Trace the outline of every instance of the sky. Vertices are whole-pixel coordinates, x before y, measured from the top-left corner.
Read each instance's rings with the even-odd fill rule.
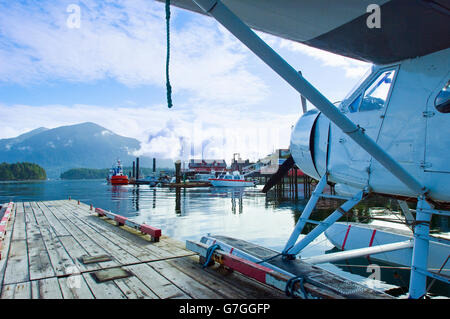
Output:
[[[13,137],[39,127],[52,128],[86,122],[93,122],[121,135],[141,140],[141,149],[134,154],[176,159],[199,158],[224,158],[228,163],[235,153],[240,153],[241,158],[255,160],[265,156],[278,148],[288,148],[291,128],[301,115],[300,95],[212,18],[172,7],[170,41],[170,73],[173,107],[167,108],[165,71],[166,55],[166,32],[164,3],[149,0],[67,1],[0,1],[0,138]],[[343,57],[280,38],[256,32],[276,51],[333,102],[342,100],[371,66],[367,63]]]

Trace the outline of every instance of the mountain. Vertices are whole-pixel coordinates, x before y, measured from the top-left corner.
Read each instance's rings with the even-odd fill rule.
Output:
[[[3,148],[8,148],[8,149],[13,145],[21,142],[28,138],[33,136],[34,135],[42,132],[48,130],[47,128],[41,127],[39,128],[20,135],[14,138],[0,139],[0,150],[3,150]]]
[[[140,148],[140,142],[135,139],[118,135],[110,130],[91,122],[73,125],[57,127],[53,129],[39,128],[21,135],[14,138],[0,139],[0,163],[31,162],[41,166],[46,170],[48,178],[58,178],[61,173],[71,168],[110,168],[119,158],[124,166],[131,166],[136,157],[131,154]],[[173,161],[165,159],[156,159],[157,167],[173,168]],[[140,157],[140,167],[151,167],[152,159],[148,157]]]

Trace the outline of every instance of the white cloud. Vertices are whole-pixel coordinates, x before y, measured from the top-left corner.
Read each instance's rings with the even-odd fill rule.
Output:
[[[281,39],[279,43],[279,47],[295,52],[297,52],[305,54],[316,59],[322,63],[322,65],[329,67],[334,67],[339,68],[343,70],[346,77],[354,79],[360,78],[371,68],[371,64],[369,63],[354,59],[349,58],[312,47],[299,43],[288,40]]]
[[[67,2],[60,2],[6,3],[0,4],[0,81],[11,83],[27,84],[42,81],[58,80],[76,82],[91,82],[111,78],[130,87],[145,85],[149,85],[165,88],[166,39],[164,4],[151,1],[119,1],[97,2],[87,0],[79,2],[81,10],[81,28],[68,28],[66,21],[70,15],[66,11]],[[175,91],[185,91],[202,100],[215,101],[236,102],[239,95],[246,94],[248,103],[257,103],[266,96],[266,87],[262,80],[250,73],[245,66],[250,54],[242,49],[242,45],[225,30],[205,17],[199,16],[193,21],[187,22],[179,29],[175,28],[176,23],[172,22],[171,35],[171,51],[170,76]],[[176,21],[178,9],[173,8],[173,21]]]
[[[4,118],[5,122],[9,123],[8,128],[0,127],[0,137],[13,130],[18,135],[41,126],[52,128],[64,125],[69,125],[85,122],[87,117],[92,122],[96,123],[119,135],[135,138],[141,141],[141,149],[134,155],[144,155],[177,159],[187,159],[191,156],[209,158],[223,158],[229,161],[236,152],[240,153],[241,157],[255,160],[265,156],[276,148],[288,147],[289,143],[291,125],[297,118],[296,114],[275,115],[271,113],[261,111],[255,114],[251,111],[231,109],[223,109],[206,105],[199,105],[195,108],[190,109],[185,106],[180,106],[175,109],[168,110],[165,105],[157,105],[134,109],[126,108],[117,108],[91,105],[75,105],[69,106],[59,105],[39,106],[17,105],[0,105],[0,112]]]

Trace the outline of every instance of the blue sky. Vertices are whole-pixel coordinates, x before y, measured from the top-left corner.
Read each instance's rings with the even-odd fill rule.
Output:
[[[240,152],[242,157],[256,159],[277,148],[288,146],[290,129],[301,113],[299,95],[213,19],[172,7],[171,32],[171,79],[174,107],[167,109],[165,86],[165,56],[166,44],[164,3],[140,0],[82,1],[0,1],[0,116],[2,120],[0,138],[12,137],[41,126],[50,128],[90,121],[103,126],[121,135],[137,138],[142,142],[141,154],[178,158],[185,155],[180,141],[188,141],[194,146],[196,155],[203,153],[205,157],[231,158],[233,153]],[[369,68],[369,64],[339,56],[258,32],[266,41],[326,96],[332,101],[341,100]],[[72,4],[80,6],[80,28],[69,28],[67,7]],[[201,145],[209,145],[201,151]]]

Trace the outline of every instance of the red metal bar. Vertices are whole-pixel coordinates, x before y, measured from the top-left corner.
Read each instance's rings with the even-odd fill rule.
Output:
[[[127,220],[128,219],[124,217],[119,215],[115,215],[114,218],[115,221],[118,222],[119,225],[124,225]]]
[[[155,238],[159,238],[161,235],[161,229],[156,228],[152,226],[144,224],[141,224],[140,227],[140,231],[144,233],[148,234],[153,237]]]
[[[221,257],[221,263],[226,266],[254,279],[260,281],[258,282],[266,283],[266,274],[275,274],[275,272],[271,269],[239,257],[235,256],[225,253],[223,253]]]
[[[104,209],[99,208],[95,208],[95,212],[102,216],[106,216],[106,211],[102,210]]]

